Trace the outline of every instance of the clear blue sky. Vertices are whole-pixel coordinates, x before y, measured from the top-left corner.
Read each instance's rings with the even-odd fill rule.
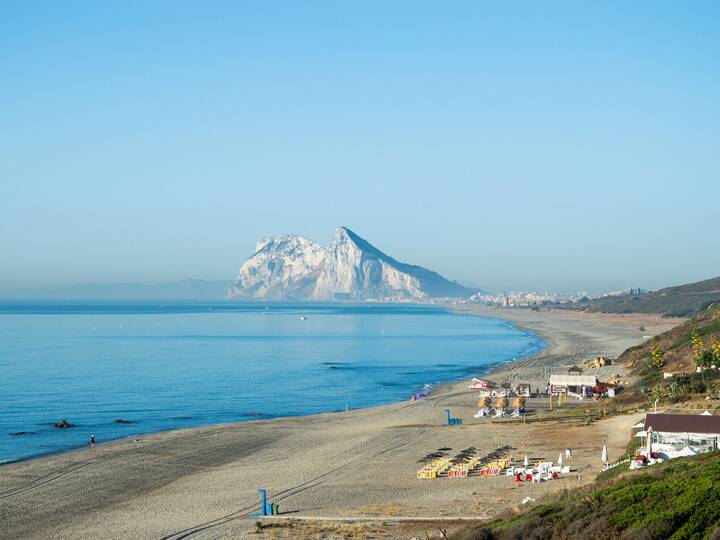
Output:
[[[187,278],[231,279],[259,236],[289,232],[328,242],[336,226],[345,224],[393,256],[490,289],[521,287],[601,290],[629,286],[656,287],[719,275],[720,139],[720,5],[716,2],[247,2],[35,2],[0,2],[0,292],[88,281],[163,281]]]

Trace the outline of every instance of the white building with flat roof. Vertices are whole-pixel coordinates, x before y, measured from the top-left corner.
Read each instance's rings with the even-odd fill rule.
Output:
[[[563,375],[559,374],[550,376],[549,387],[549,393],[555,395],[564,394],[581,399],[592,398],[594,394],[597,382],[597,378],[593,375]]]

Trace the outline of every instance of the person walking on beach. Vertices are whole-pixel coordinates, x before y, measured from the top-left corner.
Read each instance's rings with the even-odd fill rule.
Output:
[[[572,449],[570,448],[566,448],[565,452],[567,460],[568,458],[569,460],[572,456]]]
[[[92,448],[93,447],[95,446],[96,442],[95,435],[93,434],[91,434],[88,446]]]

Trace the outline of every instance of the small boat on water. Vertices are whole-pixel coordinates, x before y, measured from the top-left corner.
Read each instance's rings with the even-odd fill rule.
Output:
[[[300,315],[300,320],[306,320],[309,318],[305,315]]]

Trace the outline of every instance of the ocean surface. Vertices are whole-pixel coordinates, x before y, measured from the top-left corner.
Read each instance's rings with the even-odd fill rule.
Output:
[[[92,433],[99,442],[167,429],[359,408],[404,400],[417,392],[427,391],[432,385],[486,372],[495,364],[535,353],[545,345],[540,339],[501,320],[457,314],[436,307],[400,305],[193,303],[136,303],[0,302],[0,463],[84,446]],[[64,418],[76,426],[68,429],[54,429],[53,424]]]

